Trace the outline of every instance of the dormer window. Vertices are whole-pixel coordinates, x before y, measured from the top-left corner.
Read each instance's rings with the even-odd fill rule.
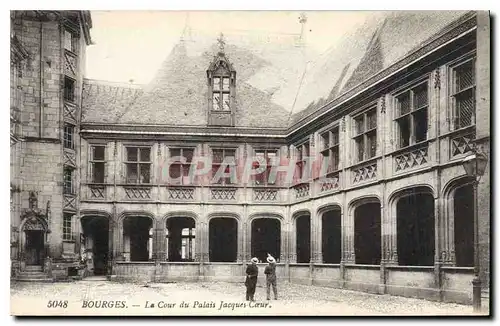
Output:
[[[218,40],[219,46],[219,50],[217,54],[214,58],[207,71],[207,84],[209,89],[208,114],[208,124],[216,126],[234,126],[235,99],[236,73],[232,65],[226,56],[224,48],[225,42],[222,33]]]
[[[215,111],[230,111],[230,77],[219,76],[221,77],[214,77],[213,80],[213,94],[212,92],[213,104],[212,109]]]

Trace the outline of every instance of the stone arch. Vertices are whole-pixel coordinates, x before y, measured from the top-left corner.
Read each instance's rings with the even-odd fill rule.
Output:
[[[159,239],[158,239],[160,250],[160,254],[162,260],[175,261],[200,261],[201,235],[201,224],[198,216],[195,212],[189,211],[172,211],[165,214],[160,220],[158,230],[162,234],[158,234]],[[174,218],[189,219],[193,220],[194,228],[189,225],[184,225],[183,229],[174,228],[175,232],[171,233],[169,229],[169,221],[173,220]],[[185,228],[189,228],[188,235],[183,235],[182,233]],[[183,240],[187,240],[185,246],[183,244]]]
[[[380,264],[383,250],[382,231],[382,213],[381,215],[382,202],[379,196],[375,195],[366,195],[354,198],[348,203],[347,210],[347,215],[344,219],[345,224],[343,238],[344,243],[343,248],[343,257],[345,261],[353,263],[376,265]],[[373,205],[367,209],[366,205]]]
[[[283,235],[285,226],[285,220],[283,215],[275,212],[266,212],[264,211],[251,214],[248,218],[246,225],[246,242],[250,247],[247,251],[249,256],[244,259],[249,260],[250,256],[254,256],[264,262],[267,257],[267,251],[265,256],[261,251],[254,247],[255,245],[253,236],[257,236],[261,241],[265,241],[265,247],[270,247],[272,252],[271,254],[280,262],[285,261],[285,253],[286,239]],[[276,230],[268,229],[267,236],[255,234],[253,227],[257,220],[273,220],[278,222],[279,232],[276,232]],[[269,221],[267,227],[272,227],[273,222]],[[273,241],[273,237],[280,237],[277,242]]]
[[[414,184],[416,185],[407,186],[399,188],[393,191],[388,197],[388,205],[390,206],[394,205],[396,201],[403,197],[408,196],[415,193],[415,189],[416,189],[418,193],[428,193],[432,195],[435,199],[437,194],[433,186],[432,186],[428,184]]]
[[[81,256],[86,258],[87,272],[91,275],[104,275],[112,272],[112,263],[115,257],[114,245],[116,234],[116,221],[112,218],[111,214],[103,210],[96,210],[88,209],[81,211],[76,222],[79,232],[77,242],[79,252]]]
[[[47,220],[42,216],[33,212],[28,212],[23,218],[19,226],[19,249],[21,260],[21,268],[28,264],[33,265],[43,265],[48,254],[47,248],[48,242],[48,235],[50,231]]]
[[[417,184],[410,186],[402,187],[392,192],[388,198],[387,220],[391,221],[393,238],[392,249],[395,253],[394,261],[402,265],[422,266],[433,265],[434,263],[436,236],[435,220],[437,219],[435,203],[436,195],[434,188],[427,184]],[[400,208],[400,214],[397,213]]]
[[[221,211],[223,212],[213,212],[207,215],[207,232],[208,257],[209,261],[216,261],[233,262],[242,261],[243,229],[240,215],[233,212]],[[222,219],[231,219],[236,221],[236,225],[231,225],[231,223],[223,222]],[[216,225],[214,220],[221,219],[219,222],[220,224]],[[224,243],[229,243],[230,245],[224,248]],[[230,230],[236,228],[236,232],[230,232]],[[220,238],[221,235],[224,238]]]
[[[457,263],[456,234],[455,197],[456,193],[461,190],[474,184],[475,180],[473,177],[465,176],[466,175],[454,178],[446,183],[442,192],[443,210],[441,216],[442,220],[440,221],[442,225],[441,246],[440,258],[444,263],[453,265],[458,264],[462,266],[460,256]]]
[[[141,210],[130,211],[124,211],[118,216],[119,234],[120,241],[119,242],[119,246],[121,253],[122,258],[126,261],[130,261],[133,257],[132,258],[131,248],[137,249],[137,246],[130,246],[130,237],[125,237],[125,232],[126,232],[124,223],[127,218],[135,218],[133,217],[143,218],[141,217],[148,218],[151,222],[151,230],[147,232],[152,232],[153,236],[149,235],[149,239],[154,239],[154,235],[156,231],[157,227],[157,220],[154,214],[150,212]],[[148,254],[151,258],[149,259],[156,258],[155,253],[157,252],[157,248],[155,248],[155,241],[151,240],[153,245],[148,244]],[[134,237],[136,237],[138,233],[133,233]],[[145,260],[145,258],[141,256],[141,261]]]
[[[311,239],[312,221],[312,212],[308,209],[300,209],[292,213],[292,232],[290,232],[290,256],[291,254],[290,261],[293,262],[299,262],[297,263],[305,262],[309,263],[312,257],[312,243]],[[307,231],[298,232],[299,227],[303,230],[305,229]],[[308,217],[308,220],[305,220],[304,217]],[[302,224],[299,226],[298,223]]]
[[[342,256],[342,230],[343,218],[342,213],[343,213],[341,205],[338,203],[329,203],[319,207],[316,214],[317,218],[318,228],[317,239],[320,250],[320,261],[324,263],[340,263]]]

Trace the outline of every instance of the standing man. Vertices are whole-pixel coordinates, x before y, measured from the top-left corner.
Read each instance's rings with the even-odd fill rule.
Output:
[[[258,272],[258,268],[257,265],[258,259],[254,257],[254,258],[251,259],[251,265],[247,266],[246,273],[245,285],[246,287],[246,300],[249,301],[255,301],[254,296],[256,288]]]
[[[270,300],[270,290],[271,284],[273,288],[274,298],[276,300],[277,300],[277,296],[276,275],[276,262],[274,258],[268,253],[267,261],[269,265],[265,267],[265,271],[264,272],[266,275],[267,296],[267,300]]]

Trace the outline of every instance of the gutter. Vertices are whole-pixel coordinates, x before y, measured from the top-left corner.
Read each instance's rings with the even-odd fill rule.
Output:
[[[44,22],[40,21],[40,41],[39,45],[40,69],[40,80],[39,97],[40,101],[39,114],[39,137],[41,140],[42,136],[42,129],[43,123],[42,119],[43,109],[43,81],[44,83],[43,77],[44,73],[43,54],[43,23]]]

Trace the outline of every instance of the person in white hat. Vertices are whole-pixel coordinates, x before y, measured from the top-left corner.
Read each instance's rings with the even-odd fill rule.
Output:
[[[270,288],[272,285],[274,295],[274,299],[277,300],[276,269],[276,262],[274,258],[268,253],[267,261],[269,265],[265,267],[265,271],[264,272],[266,275],[267,296],[267,300],[270,300]]]
[[[248,265],[246,271],[246,277],[245,281],[246,291],[246,300],[249,301],[255,301],[254,296],[256,288],[258,272],[258,266],[257,268],[258,259],[255,257],[251,259],[251,265]]]

